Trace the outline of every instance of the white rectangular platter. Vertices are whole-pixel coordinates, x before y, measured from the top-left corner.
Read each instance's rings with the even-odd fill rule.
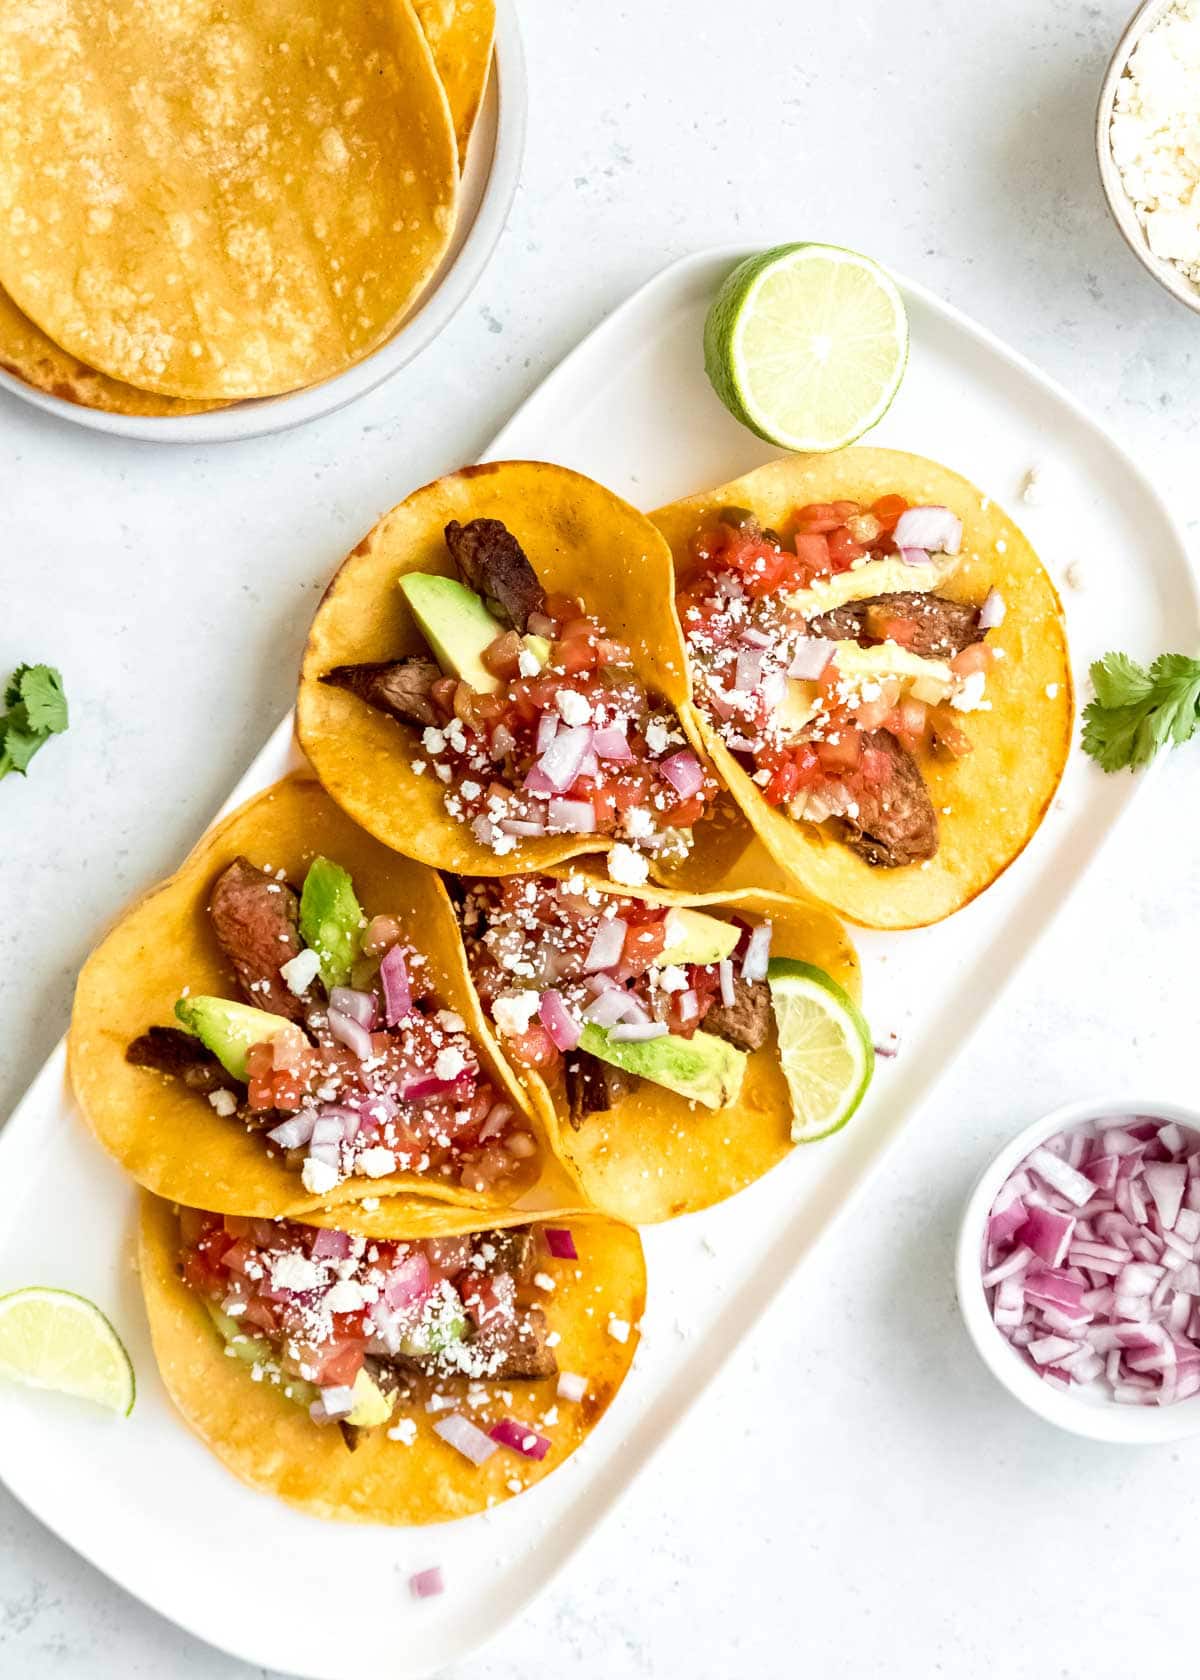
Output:
[[[795,1154],[767,1178],[724,1206],[645,1233],[651,1282],[643,1340],[631,1377],[593,1437],[556,1477],[487,1516],[433,1529],[401,1531],[322,1525],[243,1488],[192,1437],[171,1411],[154,1368],[132,1262],[133,1188],[92,1143],[70,1101],[60,1047],[0,1136],[0,1291],[33,1282],[78,1289],[114,1318],[135,1362],[140,1393],[131,1419],[113,1421],[60,1398],[0,1389],[0,1477],[48,1527],[128,1590],[190,1631],[254,1664],[320,1680],[355,1680],[364,1672],[415,1680],[458,1660],[498,1630],[552,1579],[666,1436],[830,1223],[841,1214],[1015,973],[1139,789],[1138,777],[1103,777],[1076,751],[1059,796],[1031,848],[993,889],[946,925],[896,937],[861,935],[868,1012],[878,1041],[896,1044],[895,1059],[881,1061],[870,1099],[843,1135]],[[1073,401],[987,334],[916,286],[905,285],[913,349],[903,390],[873,440],[937,457],[964,473],[1021,519],[1060,585],[1071,566],[1085,588],[1065,590],[1077,677],[1112,644],[1142,656],[1196,642],[1200,607],[1179,531],[1137,468]],[[724,249],[684,260],[641,289],[574,352],[509,423],[488,454],[551,459],[587,471],[645,509],[743,472],[771,454],[725,415],[704,380],[700,348],[704,313],[717,283],[743,252]],[[286,719],[229,800],[236,804],[298,762]],[[435,1562],[444,1567],[446,1595],[419,1603],[408,1595],[408,1575]],[[1044,506],[1021,506],[1018,491],[1029,466],[1043,468]],[[718,1258],[697,1267],[700,1235],[710,1235]]]

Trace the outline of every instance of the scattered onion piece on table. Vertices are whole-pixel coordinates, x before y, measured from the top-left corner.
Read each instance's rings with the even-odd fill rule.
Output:
[[[415,1598],[422,1599],[440,1595],[444,1590],[444,1578],[440,1566],[433,1566],[411,1575],[409,1583],[411,1592]]]
[[[994,1321],[1004,1338],[1048,1381],[1064,1389],[1090,1386],[1125,1404],[1166,1405],[1200,1394],[1200,1137],[1173,1123],[1138,1115],[1098,1119],[1054,1137],[1033,1150],[1005,1182],[991,1208],[983,1244],[982,1280]]]

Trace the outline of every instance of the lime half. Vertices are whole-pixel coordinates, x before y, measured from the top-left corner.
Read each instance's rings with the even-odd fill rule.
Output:
[[[777,1029],[778,1053],[788,1084],[792,1108],[792,1142],[811,1142],[831,1134],[845,1125],[860,1103],[870,1083],[874,1068],[874,1050],[867,1023],[849,995],[824,970],[800,961],[783,958],[770,960],[767,974]]]
[[[834,246],[802,243],[779,246],[742,261],[725,280],[707,315],[704,338],[706,371],[720,399],[735,417],[765,440],[793,451],[826,453],[850,444],[881,419],[891,403],[902,378],[908,355],[908,325],[902,298],[893,280],[869,257]]]
[[[128,1416],[135,1399],[135,1374],[126,1350],[111,1323],[93,1303],[69,1291],[31,1286],[0,1297],[0,1378],[80,1397]]]

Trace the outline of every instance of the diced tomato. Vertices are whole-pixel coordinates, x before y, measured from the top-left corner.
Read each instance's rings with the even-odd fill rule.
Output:
[[[609,784],[604,786],[593,786],[591,796],[597,827],[598,832],[610,832],[616,825],[618,812],[617,789]]]
[[[665,917],[659,922],[627,927],[620,963],[621,978],[631,978],[644,973],[664,949],[666,941],[666,922]]]
[[[595,639],[596,635],[596,627],[593,621],[585,616],[576,616],[562,625],[558,640],[566,641],[581,637]]]
[[[894,706],[894,700],[882,696],[875,700],[861,702],[854,710],[854,720],[860,730],[869,733],[885,726]]]
[[[579,603],[574,599],[564,594],[550,592],[547,596],[542,610],[546,616],[554,620],[559,626],[579,616]]]
[[[472,1274],[464,1278],[460,1292],[465,1308],[475,1324],[479,1327],[491,1314],[511,1308],[515,1300],[515,1285],[512,1276],[505,1271],[491,1276]]]
[[[247,1301],[244,1312],[239,1317],[239,1323],[270,1332],[278,1328],[278,1319],[273,1303],[259,1297],[253,1297]]]
[[[435,680],[431,686],[430,693],[433,704],[447,717],[453,714],[455,697],[459,684],[455,677],[442,677]]]
[[[508,631],[497,637],[483,652],[481,658],[484,668],[500,679],[513,679],[519,674],[519,657],[522,645],[520,636],[514,631]]]
[[[551,661],[569,675],[594,669],[597,661],[597,651],[595,642],[589,637],[575,636],[567,640],[556,642]]]
[[[524,1065],[541,1070],[550,1069],[557,1065],[560,1054],[545,1028],[537,1021],[533,1021],[525,1032],[505,1039],[505,1047],[515,1059]]]
[[[883,726],[911,751],[926,740],[929,720],[929,709],[926,704],[907,695],[898,704]]]
[[[880,521],[873,513],[862,513],[850,516],[846,521],[845,527],[855,542],[868,546],[879,538],[884,530]]]
[[[828,541],[824,535],[817,533],[797,533],[794,540],[797,560],[807,578],[829,574],[832,568]]]
[[[816,741],[815,746],[817,756],[822,768],[827,771],[843,771],[858,768],[861,756],[861,736],[857,729],[843,726],[838,732],[837,740]]]
[[[916,638],[918,626],[913,620],[888,616],[880,616],[877,621],[877,628],[872,624],[870,610],[867,617],[868,633],[882,641],[890,641],[901,646],[911,646]]]
[[[763,794],[768,804],[774,806],[788,803],[800,789],[799,769],[789,758],[773,774],[763,790]]]
[[[883,530],[889,533],[893,531],[901,516],[907,509],[909,505],[903,496],[892,494],[879,498],[872,506],[870,511],[879,522]]]
[[[860,512],[858,503],[840,502],[832,504],[811,504],[798,510],[796,517],[796,531],[803,533],[830,533],[845,523],[846,519]]]
[[[255,1246],[246,1236],[235,1240],[222,1256],[222,1264],[228,1269],[242,1275],[246,1275],[247,1263],[256,1252]]]
[[[992,649],[985,642],[978,642],[963,649],[950,661],[951,670],[960,677],[965,677],[977,672],[988,672],[995,663],[995,657]]]
[[[812,785],[821,772],[815,748],[808,742],[793,748],[766,749],[756,756],[759,767],[771,771],[771,779],[764,788],[764,796],[769,804],[776,805],[788,802],[802,789]]]
[[[705,809],[705,800],[703,794],[696,794],[686,800],[681,800],[658,816],[662,827],[686,828],[694,826],[703,816]]]
[[[600,636],[596,641],[596,658],[598,666],[603,667],[628,665],[630,661],[630,653],[626,645],[616,640]]]
[[[849,569],[853,561],[865,554],[865,546],[856,541],[843,524],[828,534],[827,539],[830,563],[835,574]]]
[[[307,1088],[308,1076],[308,1064],[295,1068],[276,1069],[274,1062],[274,1047],[270,1042],[251,1047],[247,1055],[248,1101],[251,1110],[260,1112],[275,1108],[292,1113],[300,1107]]]
[[[366,1343],[357,1339],[343,1343],[335,1342],[317,1344],[304,1344],[299,1347],[297,1362],[313,1373],[308,1379],[323,1387],[352,1386],[363,1364]]]
[[[957,723],[947,707],[941,705],[930,713],[929,721],[937,748],[953,758],[961,758],[973,751],[973,744],[969,737]]]

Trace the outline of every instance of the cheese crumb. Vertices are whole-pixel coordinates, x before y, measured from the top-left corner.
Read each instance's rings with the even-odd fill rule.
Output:
[[[435,1061],[435,1073],[439,1080],[452,1081],[465,1071],[467,1066],[466,1058],[458,1047],[449,1046],[439,1051]]]
[[[280,967],[280,974],[288,988],[294,995],[301,996],[308,990],[320,971],[320,960],[317,952],[310,948],[306,948]]]
[[[234,1114],[237,1108],[237,1098],[231,1090],[222,1088],[209,1093],[208,1099],[210,1104],[217,1114],[223,1117],[228,1117]]]
[[[496,1026],[503,1036],[518,1037],[527,1031],[533,1017],[537,1012],[540,1000],[538,992],[533,990],[523,990],[513,994],[501,995],[492,1003],[492,1015]]]
[[[339,1181],[339,1174],[336,1168],[323,1161],[316,1160],[310,1157],[304,1160],[301,1176],[304,1187],[313,1194],[318,1195],[324,1194],[333,1189]]]
[[[591,716],[591,706],[586,697],[568,689],[560,689],[555,695],[555,706],[560,716],[568,726],[574,727],[586,724]]]
[[[417,1438],[418,1428],[415,1419],[409,1418],[403,1418],[395,1425],[386,1431],[387,1439],[398,1442],[410,1447]]]
[[[622,1344],[627,1343],[631,1328],[628,1322],[616,1317],[611,1317],[608,1322],[607,1330],[611,1338]]]
[[[612,880],[622,885],[633,886],[644,885],[648,879],[649,867],[647,859],[627,844],[618,841],[611,849],[608,855],[608,874]]]

